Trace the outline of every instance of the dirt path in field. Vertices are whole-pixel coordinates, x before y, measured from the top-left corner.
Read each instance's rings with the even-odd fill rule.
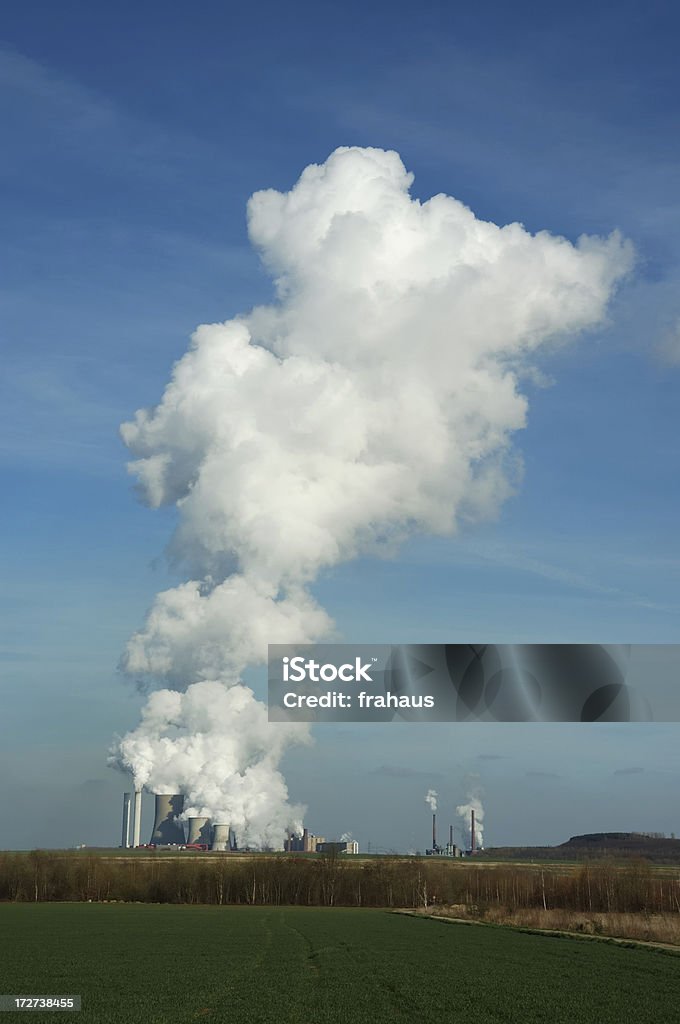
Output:
[[[444,922],[476,926],[497,927],[509,929],[523,933],[568,938],[591,941],[597,941],[628,946],[636,946],[663,950],[680,956],[680,946],[671,944],[630,938],[591,934],[553,929],[546,929],[478,920],[473,920],[465,918],[451,917],[441,914],[430,914],[417,911],[404,909],[391,911],[395,914]]]

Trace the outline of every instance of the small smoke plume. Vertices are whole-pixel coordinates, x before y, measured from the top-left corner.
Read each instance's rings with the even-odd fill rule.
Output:
[[[341,147],[323,164],[308,166],[290,192],[260,191],[248,201],[249,236],[275,280],[276,301],[223,323],[198,327],[159,404],[121,427],[141,497],[151,507],[175,505],[180,517],[168,553],[186,572],[187,582],[158,594],[142,628],[129,641],[122,662],[124,670],[150,685],[170,688],[151,697],[139,728],[122,740],[115,759],[152,788],[185,788],[193,806],[259,835],[291,815],[276,767],[286,741],[276,738],[282,724],[260,733],[261,716],[253,694],[239,689],[241,723],[257,723],[253,748],[274,751],[251,763],[228,715],[209,723],[220,690],[238,686],[244,666],[264,661],[267,643],[309,642],[332,636],[333,623],[308,590],[320,571],[363,553],[391,551],[412,532],[452,533],[461,521],[491,516],[512,491],[519,474],[510,436],[526,424],[527,401],[518,388],[540,347],[603,321],[611,291],[632,264],[631,247],[615,234],[605,240],[583,237],[575,244],[542,231],[534,236],[517,223],[501,227],[479,220],[461,202],[441,194],[422,204],[408,195],[412,179],[395,152]],[[277,803],[257,772],[276,781]],[[226,754],[218,753],[218,727]],[[194,733],[196,714],[205,725]]]
[[[437,809],[437,797],[438,795],[436,791],[429,789],[425,797],[425,801],[429,804],[432,813],[436,813]]]
[[[675,323],[664,332],[657,346],[657,353],[664,361],[675,367],[680,366],[680,318]]]
[[[351,832],[346,832],[341,835],[340,840],[342,842],[351,842],[353,837]]]
[[[481,850],[484,846],[484,810],[482,802],[483,788],[477,779],[470,779],[466,784],[467,802],[456,807],[456,813],[461,819],[462,823],[461,827],[464,833],[470,837],[470,848],[472,845],[471,818],[471,811],[475,811],[475,847]]]

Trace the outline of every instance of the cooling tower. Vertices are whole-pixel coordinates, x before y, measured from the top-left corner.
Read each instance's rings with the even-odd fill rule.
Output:
[[[155,822],[150,842],[157,845],[168,845],[173,844],[182,845],[185,841],[182,824],[175,819],[183,812],[184,802],[184,796],[180,794],[156,794],[155,799]]]
[[[123,810],[122,833],[121,847],[125,849],[130,846],[130,831],[131,809],[131,794],[128,792],[123,795]]]
[[[210,846],[211,836],[211,828],[209,818],[200,816],[189,818],[189,833],[187,841],[188,844],[205,844]]]
[[[142,791],[140,789],[135,791],[134,816],[133,847],[137,848],[140,844],[141,824],[142,798]]]
[[[229,838],[230,828],[228,824],[214,824],[212,847],[213,850],[222,851],[230,850],[230,845]]]

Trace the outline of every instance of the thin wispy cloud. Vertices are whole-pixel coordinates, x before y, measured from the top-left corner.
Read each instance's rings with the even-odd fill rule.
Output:
[[[421,779],[437,780],[443,777],[441,773],[413,768],[406,766],[386,765],[382,765],[370,772],[371,775],[398,779]]]
[[[480,560],[535,575],[570,588],[612,599],[616,601],[643,608],[670,613],[677,612],[677,606],[668,605],[650,600],[646,596],[637,594],[619,587],[602,583],[586,575],[567,568],[549,563],[525,553],[518,545],[512,547],[491,542],[486,544],[470,543],[467,548]]]
[[[31,165],[37,153],[50,149],[56,165],[85,159],[90,169],[98,164],[110,175],[131,173],[154,182],[165,179],[180,182],[189,165],[197,169],[210,159],[216,160],[225,172],[238,170],[238,162],[214,142],[176,129],[171,130],[158,123],[134,114],[120,103],[47,66],[15,50],[0,47],[0,83],[5,103],[29,125],[40,126],[41,134],[37,137],[27,131],[22,139],[24,146],[21,153],[13,153],[12,165],[20,164],[24,170],[39,179],[43,188],[47,185],[42,162],[35,166]]]
[[[675,323],[663,331],[656,350],[661,361],[675,368],[680,367],[680,316]]]

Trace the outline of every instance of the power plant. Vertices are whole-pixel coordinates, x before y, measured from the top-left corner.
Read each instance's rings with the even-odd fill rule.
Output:
[[[426,799],[433,809],[432,820],[432,846],[425,851],[427,856],[437,856],[452,857],[473,856],[481,851],[483,845],[482,841],[483,829],[482,820],[484,816],[481,804],[478,805],[478,821],[475,808],[468,805],[458,806],[456,810],[459,816],[467,815],[469,810],[469,844],[463,849],[458,847],[454,842],[454,826],[450,824],[448,841],[445,846],[438,843],[437,836],[436,794],[433,790],[429,790]],[[464,842],[467,843],[467,827],[463,828]]]
[[[235,833],[227,822],[212,822],[207,816],[191,816],[184,818],[185,797],[181,794],[156,794],[154,823],[149,842],[143,845],[151,848],[166,847],[227,852],[236,851],[238,847]],[[284,848],[287,852],[313,852],[326,853],[333,852],[359,854],[358,842],[350,840],[326,841],[325,837],[312,834],[305,828],[301,837],[292,833],[285,839]],[[123,793],[122,848],[140,847],[142,790],[135,790],[134,809],[134,819],[132,823],[133,839],[130,843],[131,819],[131,792]]]
[[[181,794],[155,794],[155,807],[154,824],[147,847],[173,847],[206,851],[229,852],[238,850],[236,834],[228,822],[212,822],[208,816],[185,815],[185,797]],[[482,848],[483,810],[479,804],[479,824],[474,807],[469,805],[456,808],[460,816],[469,811],[469,846],[462,848],[454,843],[454,825],[449,825],[448,840],[444,846],[438,842],[437,828],[436,793],[430,790],[426,799],[434,809],[432,815],[432,846],[425,851],[427,856],[455,858],[476,855]],[[329,840],[304,828],[301,835],[294,832],[288,833],[283,844],[285,853],[340,853],[354,855],[359,853],[359,843],[344,836],[338,840]],[[135,790],[133,805],[131,792],[123,793],[122,839],[121,847],[140,847],[142,795],[141,788]],[[467,826],[463,830],[467,843]]]
[[[437,839],[437,834],[436,813],[432,813],[432,848],[426,850],[426,855],[431,856],[458,857],[462,856],[462,851],[453,843],[453,825],[449,825],[449,842],[443,847],[438,844]]]
[[[181,817],[183,813],[185,799],[182,794],[156,794],[154,823],[148,846],[176,846],[180,847],[195,845],[208,849],[212,843],[212,829],[207,818],[201,817],[189,817],[189,834],[187,839]],[[135,790],[133,833],[132,843],[130,843],[130,793],[124,793],[123,808],[122,846],[126,848],[132,846],[136,848],[141,845],[141,823],[142,789]],[[224,834],[222,830],[219,837],[221,841]],[[223,830],[226,826],[219,826]]]

